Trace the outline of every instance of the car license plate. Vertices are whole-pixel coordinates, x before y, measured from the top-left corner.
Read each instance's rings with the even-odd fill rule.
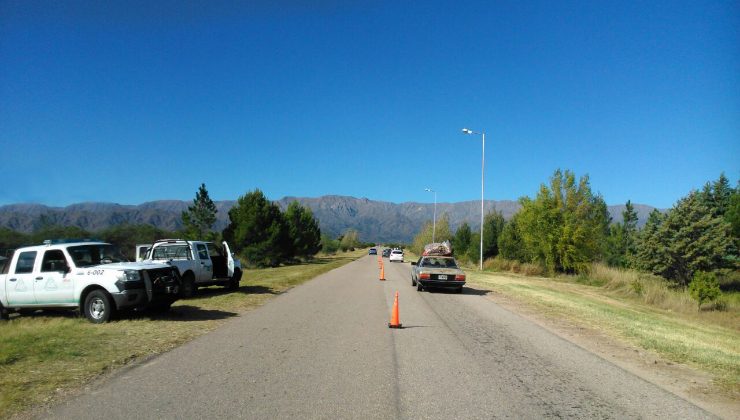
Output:
[[[447,275],[441,275],[441,274],[437,276],[438,280],[447,280]]]

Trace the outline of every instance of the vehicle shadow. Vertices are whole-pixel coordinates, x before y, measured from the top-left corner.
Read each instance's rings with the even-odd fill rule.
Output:
[[[176,305],[166,312],[159,313],[152,311],[136,311],[129,314],[125,314],[121,319],[144,319],[168,321],[197,321],[220,320],[227,319],[238,315],[238,313],[220,310],[204,309],[196,306],[186,305]]]
[[[269,287],[248,285],[244,285],[235,290],[230,290],[221,286],[215,286],[199,288],[193,298],[199,298],[224,295],[233,293],[254,294],[269,294],[276,295],[281,293]]]
[[[482,289],[478,289],[467,286],[463,286],[462,293],[458,293],[455,289],[443,288],[435,288],[431,287],[424,290],[428,291],[430,293],[453,294],[473,295],[482,296],[487,295],[493,291]]]
[[[125,310],[116,313],[112,321],[141,320],[200,321],[227,319],[238,315],[238,313],[218,310],[210,310],[190,305],[176,305],[171,307],[169,311],[164,312],[160,312],[150,309]],[[72,319],[77,318],[84,319],[78,310],[68,309],[46,309],[42,310],[29,310],[22,313],[10,313],[10,319],[17,319],[21,318],[36,319],[52,318],[54,319],[63,318]]]

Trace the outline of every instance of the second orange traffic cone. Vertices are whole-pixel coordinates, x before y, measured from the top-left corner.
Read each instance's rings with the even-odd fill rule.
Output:
[[[399,314],[398,295],[398,291],[396,291],[395,296],[390,323],[388,324],[389,328],[396,328],[400,329],[402,328],[402,324],[400,323]]]
[[[381,261],[380,267],[380,271],[379,280],[381,281],[385,281],[384,269],[384,265]]]

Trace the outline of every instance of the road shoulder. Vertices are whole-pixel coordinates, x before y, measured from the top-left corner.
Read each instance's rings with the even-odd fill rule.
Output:
[[[548,317],[531,306],[506,295],[492,291],[487,285],[475,282],[470,285],[490,291],[486,296],[491,301],[521,316],[566,340],[614,364],[631,373],[664,389],[722,418],[737,418],[740,411],[740,401],[724,392],[714,385],[711,376],[685,365],[666,360],[656,353],[626,343],[595,329],[561,318]]]

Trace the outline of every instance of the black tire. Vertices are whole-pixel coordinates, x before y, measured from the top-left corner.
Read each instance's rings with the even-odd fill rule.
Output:
[[[461,285],[460,287],[456,289],[456,293],[461,294],[463,293],[463,288]]]
[[[0,321],[8,320],[9,318],[9,313],[7,309],[1,304],[0,305]]]
[[[226,287],[231,291],[235,291],[239,289],[240,282],[242,275],[242,271],[237,269],[237,271],[236,269],[232,278],[228,283]]]
[[[182,277],[182,281],[180,290],[180,294],[182,298],[190,298],[196,293],[197,289],[195,282],[194,276],[192,272],[188,272]]]
[[[416,288],[417,286],[417,291],[419,291],[419,292],[423,290],[423,287],[421,283],[419,282],[417,282]]]
[[[105,323],[111,320],[115,312],[115,306],[111,297],[104,290],[98,289],[92,291],[86,296],[83,307],[83,315],[92,323]]]
[[[412,286],[416,286],[417,284],[417,283],[414,279],[412,276],[411,281]]]

